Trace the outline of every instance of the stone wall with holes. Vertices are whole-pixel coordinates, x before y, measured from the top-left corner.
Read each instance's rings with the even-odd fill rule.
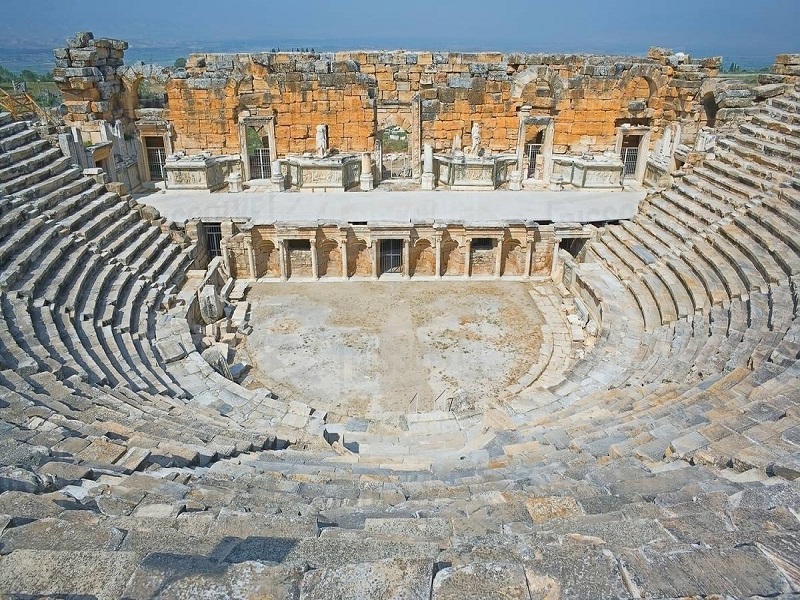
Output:
[[[532,116],[552,116],[555,122],[553,152],[599,152],[614,149],[617,126],[623,122],[653,126],[652,144],[658,140],[666,123],[681,122],[683,137],[688,141],[706,120],[699,92],[704,79],[718,75],[720,58],[698,59],[666,49],[652,48],[645,57],[510,53],[358,52],[310,53],[192,54],[184,68],[157,72],[158,79],[165,87],[168,108],[159,114],[173,125],[173,149],[190,153],[237,154],[240,149],[238,118],[243,113],[274,117],[277,155],[314,151],[316,125],[327,124],[330,148],[340,151],[372,151],[377,133],[390,124],[408,129],[415,149],[428,142],[438,151],[448,150],[457,134],[465,147],[471,146],[470,132],[474,121],[480,123],[482,147],[491,152],[514,152],[518,144],[520,107],[530,106]],[[92,39],[91,34],[80,34],[56,54],[63,63],[56,75],[60,87],[74,93],[69,115],[82,122],[120,115],[132,121],[145,115],[137,110],[136,85],[120,85],[121,72],[135,83],[137,77],[119,63],[125,42]],[[535,129],[528,127],[526,137],[535,135]]]

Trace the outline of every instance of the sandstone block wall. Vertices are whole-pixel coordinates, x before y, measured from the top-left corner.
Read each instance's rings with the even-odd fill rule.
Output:
[[[532,115],[554,118],[553,152],[600,152],[614,148],[617,127],[622,121],[653,127],[653,144],[666,124],[680,121],[684,138],[688,140],[706,120],[699,90],[704,79],[718,75],[720,58],[697,60],[656,47],[645,57],[510,53],[368,52],[308,53],[192,54],[185,69],[153,69],[121,66],[125,41],[95,39],[86,32],[70,40],[67,48],[57,50],[57,81],[68,99],[69,120],[82,123],[124,116],[127,124],[137,120],[157,120],[172,124],[172,149],[189,153],[239,154],[241,146],[238,122],[242,114],[274,118],[277,156],[314,150],[315,125],[327,123],[330,148],[341,151],[372,151],[381,130],[398,125],[410,133],[412,155],[428,142],[438,151],[448,150],[456,133],[468,147],[472,122],[481,123],[482,146],[492,152],[515,152],[520,130],[520,108],[530,106]],[[159,109],[138,108],[137,90],[142,81],[153,78],[166,89],[167,105]],[[529,128],[526,137],[535,136],[537,128]],[[787,59],[783,69],[797,68]]]

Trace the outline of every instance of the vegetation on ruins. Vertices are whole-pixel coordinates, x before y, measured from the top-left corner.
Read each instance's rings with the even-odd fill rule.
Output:
[[[27,91],[42,107],[51,107],[59,104],[61,100],[61,95],[53,81],[53,75],[52,71],[42,74],[36,73],[27,69],[22,69],[19,73],[15,73],[0,65],[0,88],[10,93],[16,91]]]

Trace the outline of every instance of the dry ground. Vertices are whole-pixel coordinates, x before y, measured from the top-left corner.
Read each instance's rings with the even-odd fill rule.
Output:
[[[339,283],[308,283],[254,284],[250,291],[252,333],[248,340],[249,350],[261,379],[284,399],[303,401],[320,408],[348,415],[362,415],[379,419],[384,415],[446,408],[448,400],[458,388],[465,390],[479,404],[485,404],[504,394],[506,387],[527,371],[532,361],[539,357],[542,317],[528,292],[530,284],[519,282],[343,282]]]

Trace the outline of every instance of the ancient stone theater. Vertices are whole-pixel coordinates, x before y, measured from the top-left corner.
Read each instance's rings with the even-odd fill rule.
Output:
[[[800,598],[800,173],[800,54],[779,54],[770,70],[745,79],[720,72],[721,60],[653,47],[643,56],[375,51],[191,54],[182,68],[125,62],[126,42],[80,32],[53,53],[62,105],[46,112],[23,92],[0,97],[0,596],[11,598],[417,598],[421,599]]]

